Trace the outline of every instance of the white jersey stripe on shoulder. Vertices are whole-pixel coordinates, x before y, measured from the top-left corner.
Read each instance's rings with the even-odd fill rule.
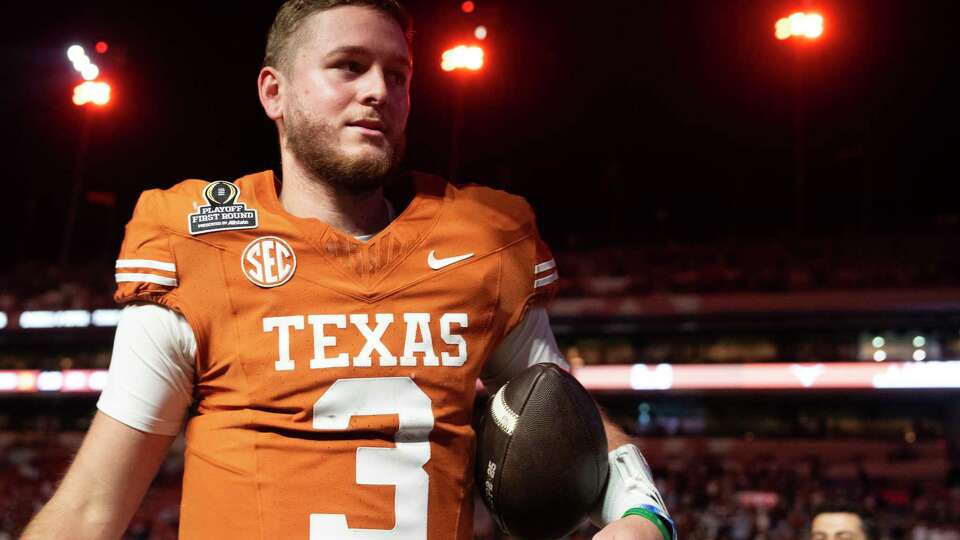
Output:
[[[534,273],[537,274],[550,270],[556,267],[555,259],[551,259],[551,260],[535,265],[534,269]]]
[[[538,288],[549,284],[557,281],[559,276],[557,272],[554,272],[543,278],[536,279],[534,282],[534,288]]]
[[[177,286],[177,279],[168,277],[145,273],[115,273],[116,282],[146,282],[173,287]]]
[[[116,262],[116,268],[147,268],[161,270],[171,272],[176,272],[176,268],[175,264],[166,262],[143,259],[118,259]]]

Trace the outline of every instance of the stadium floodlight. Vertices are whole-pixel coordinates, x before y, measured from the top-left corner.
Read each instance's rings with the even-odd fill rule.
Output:
[[[72,63],[76,64],[81,57],[86,57],[85,52],[82,46],[78,45],[73,45],[68,48],[67,53],[67,57]]]
[[[72,63],[75,70],[81,73],[85,67],[91,65],[89,58],[85,55],[81,55],[76,58]]]
[[[780,40],[784,40],[794,37],[804,37],[808,39],[817,39],[824,33],[824,17],[818,13],[812,13],[796,12],[786,17],[780,18],[775,25],[775,37]]]
[[[73,102],[78,106],[82,106],[88,104],[92,104],[100,106],[106,105],[111,100],[111,88],[108,83],[100,81],[86,81],[74,87]]]
[[[483,67],[484,63],[484,51],[481,47],[475,46],[459,45],[455,47],[447,50],[442,54],[441,67],[444,71],[464,70],[477,71]]]
[[[458,174],[460,158],[460,140],[464,119],[464,105],[466,89],[466,77],[452,76],[456,82],[453,100],[450,153],[448,178],[455,181]],[[484,49],[475,45],[460,44],[443,52],[441,60],[441,69],[447,72],[477,72],[484,67]]]
[[[92,81],[96,79],[99,75],[99,68],[94,64],[88,62],[80,71],[81,75],[84,80],[88,81]]]
[[[68,49],[68,57],[76,71],[80,72],[87,66],[91,64],[91,62],[89,58],[81,47],[75,46],[78,49]],[[71,50],[73,54],[71,56]]]

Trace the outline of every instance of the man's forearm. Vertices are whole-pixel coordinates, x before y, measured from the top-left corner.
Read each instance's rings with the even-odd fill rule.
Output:
[[[625,432],[614,422],[610,419],[602,407],[598,406],[604,426],[605,431],[608,443],[608,451],[611,451],[625,444],[636,444],[636,440]]]
[[[53,497],[33,519],[22,536],[22,540],[42,540],[66,538],[80,540],[104,540],[120,538],[141,501],[174,438],[141,432],[122,424],[106,415],[98,413],[75,459]]]
[[[656,487],[649,468],[638,448],[638,441],[628,435],[599,408],[607,437],[611,470],[605,495],[591,516],[594,523],[604,527],[597,539],[613,539],[621,537],[664,540],[675,540],[676,534],[674,524]]]
[[[125,521],[119,516],[111,516],[108,509],[92,508],[87,499],[64,493],[58,492],[31,521],[22,536],[20,540],[47,540],[57,538],[86,539],[112,539],[121,537],[129,518]]]

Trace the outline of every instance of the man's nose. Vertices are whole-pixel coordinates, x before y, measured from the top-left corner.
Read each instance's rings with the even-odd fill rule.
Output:
[[[361,83],[360,97],[361,102],[367,105],[379,105],[384,103],[388,95],[388,91],[386,75],[381,68],[374,67],[365,74]]]

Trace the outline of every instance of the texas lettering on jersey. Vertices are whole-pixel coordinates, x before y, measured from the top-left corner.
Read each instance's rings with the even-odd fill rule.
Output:
[[[269,171],[240,178],[222,188],[258,217],[250,226],[195,234],[187,217],[211,202],[208,182],[189,179],[168,190],[144,192],[127,227],[117,266],[118,302],[153,302],[177,311],[189,322],[197,342],[194,415],[187,422],[180,537],[186,539],[305,538],[464,539],[471,538],[473,433],[471,424],[476,385],[492,352],[531,306],[546,302],[556,291],[556,269],[549,251],[538,236],[532,211],[522,198],[478,186],[456,187],[434,176],[410,175],[414,198],[388,227],[364,243],[319,222],[286,213],[278,201],[279,181]]]
[[[465,313],[443,313],[439,319],[439,335],[444,344],[456,347],[456,353],[442,352],[438,357],[433,346],[430,313],[403,313],[401,317],[405,325],[402,353],[399,357],[383,344],[383,337],[391,327],[397,317],[388,313],[370,314],[323,314],[268,317],[263,319],[264,332],[277,331],[278,357],[274,365],[276,371],[293,371],[296,367],[296,362],[290,355],[291,331],[304,330],[305,321],[312,329],[313,355],[309,361],[310,370],[339,367],[370,367],[374,365],[373,353],[377,355],[376,364],[381,367],[393,367],[397,366],[414,367],[421,365],[425,367],[461,367],[467,362],[467,343],[463,335],[453,332],[455,327],[464,328],[469,327],[469,315]],[[331,328],[348,329],[348,321],[352,330],[360,334],[364,341],[362,348],[354,355],[345,352],[329,353],[331,349],[342,351],[337,345],[337,337],[329,334]],[[375,320],[375,328],[370,327],[370,320]]]

